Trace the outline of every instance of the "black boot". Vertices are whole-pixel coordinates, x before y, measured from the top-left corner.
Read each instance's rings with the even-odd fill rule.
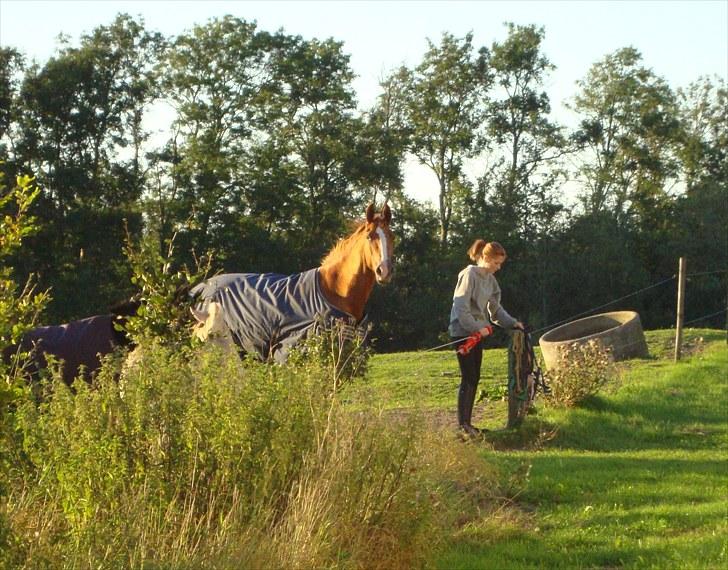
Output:
[[[473,436],[480,435],[480,430],[472,426],[471,421],[476,389],[474,386],[465,385],[461,384],[458,394],[458,422],[461,430],[468,435]]]
[[[469,424],[461,424],[459,427],[460,432],[465,436],[471,438],[478,438],[482,436],[482,431],[479,429]]]

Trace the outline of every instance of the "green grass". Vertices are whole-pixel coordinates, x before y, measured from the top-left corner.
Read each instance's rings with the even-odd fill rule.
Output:
[[[528,419],[521,432],[493,432],[483,445],[472,447],[505,474],[520,474],[507,505],[453,530],[447,548],[432,565],[447,570],[462,568],[722,568],[728,565],[728,359],[724,332],[691,328],[685,335],[687,357],[675,365],[672,361],[672,331],[647,332],[651,357],[622,364],[620,378],[601,394],[570,410],[546,409]],[[456,391],[459,379],[453,353],[379,355],[374,357],[369,382],[350,391],[352,406],[374,401],[387,410],[413,409],[445,416],[445,430],[450,419],[454,428]],[[495,390],[506,377],[505,350],[486,351],[483,382]],[[506,409],[503,401],[480,403],[476,414],[482,425],[496,429],[505,423]]]
[[[332,371],[313,358],[283,368],[249,363],[243,368],[223,354],[201,350],[191,356],[149,345],[138,365],[117,382],[118,370],[111,361],[94,389],[78,385],[75,395],[60,385],[39,410],[28,392],[12,418],[15,437],[7,439],[14,462],[0,509],[0,568],[418,568],[453,569],[566,568],[723,568],[727,561],[728,352],[723,331],[687,330],[684,362],[672,364],[672,332],[647,332],[651,357],[619,364],[620,375],[599,394],[574,409],[542,408],[517,430],[504,430],[507,404],[500,398],[506,381],[506,350],[488,350],[484,356],[483,382],[487,395],[475,408],[475,423],[493,429],[483,441],[464,441],[455,435],[458,364],[452,351],[375,355],[367,378],[344,386],[344,409],[328,399]]]
[[[355,384],[345,396],[355,405],[370,405],[373,400],[386,409],[417,408],[441,408],[454,407],[453,395],[457,393],[460,380],[459,370],[454,350],[445,349],[431,352],[404,352],[372,355],[366,382]],[[502,392],[507,374],[507,352],[503,349],[485,350],[480,388],[489,393]]]

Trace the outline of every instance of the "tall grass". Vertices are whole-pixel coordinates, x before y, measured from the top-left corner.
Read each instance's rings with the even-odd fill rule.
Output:
[[[9,546],[0,556],[7,567],[126,568],[397,568],[422,566],[439,543],[436,539],[459,508],[455,497],[466,487],[486,500],[491,492],[490,475],[481,462],[474,469],[472,455],[429,438],[413,419],[396,421],[379,411],[355,412],[342,410],[336,394],[338,375],[318,359],[297,358],[288,366],[269,366],[251,361],[241,362],[210,346],[176,351],[150,341],[131,367],[125,367],[120,355],[107,360],[93,387],[78,381],[71,389],[54,376],[48,380],[40,404],[28,394],[13,414],[14,439],[11,443],[14,461],[5,509],[10,522]]]

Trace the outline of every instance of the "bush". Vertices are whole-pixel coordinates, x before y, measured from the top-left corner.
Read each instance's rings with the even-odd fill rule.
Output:
[[[367,325],[366,329],[356,328],[338,319],[326,327],[320,322],[315,325],[315,332],[307,337],[292,350],[289,356],[289,363],[296,368],[313,369],[329,378],[329,388],[333,394],[337,392],[347,383],[365,376],[368,369],[369,360],[372,353],[367,341],[371,330],[371,324]]]
[[[39,194],[38,188],[34,186],[32,177],[20,175],[12,188],[7,188],[0,172],[0,348],[3,352],[3,357],[0,361],[0,565],[5,563],[5,553],[12,538],[5,522],[4,496],[6,492],[6,475],[12,463],[12,454],[14,431],[12,411],[27,389],[22,379],[21,371],[26,354],[13,354],[11,347],[19,341],[23,333],[32,328],[49,300],[48,292],[35,292],[32,275],[20,291],[13,277],[13,270],[6,263],[8,257],[19,249],[24,238],[37,230],[36,222],[29,213],[32,204]]]
[[[2,173],[0,173],[0,264],[0,332],[0,349],[4,349],[17,343],[23,334],[34,326],[49,300],[48,292],[36,292],[32,275],[21,291],[14,279],[12,268],[6,265],[7,258],[21,247],[22,240],[37,231],[35,220],[29,213],[30,207],[39,194],[39,189],[34,186],[32,177],[18,176],[15,186],[9,189],[5,186]],[[16,374],[21,361],[15,354],[11,364],[0,359],[0,408],[11,402],[18,390]]]
[[[176,352],[165,344],[146,343],[133,366],[125,368],[120,354],[107,359],[93,387],[79,381],[70,389],[57,376],[45,384],[46,396],[40,405],[28,398],[16,411],[21,442],[14,468],[9,513],[16,538],[10,553],[14,564],[83,567],[192,567],[199,568],[280,567],[420,567],[433,545],[436,483],[441,467],[431,464],[421,440],[422,430],[399,424],[392,428],[389,420],[375,413],[354,414],[341,410],[332,384],[333,370],[309,360],[278,367],[230,358],[210,344]]]
[[[135,314],[127,319],[124,328],[134,342],[143,342],[146,338],[182,347],[190,344],[192,319],[190,310],[194,300],[188,295],[190,289],[207,277],[212,265],[212,251],[200,257],[191,252],[196,265],[192,270],[185,265],[176,268],[173,260],[175,235],[166,242],[166,252],[160,251],[160,239],[154,232],[143,235],[136,245],[127,237],[125,253],[132,270],[131,283],[140,289],[136,299],[140,304]]]
[[[578,404],[588,397],[595,394],[614,377],[613,360],[609,351],[601,343],[591,339],[588,343],[567,345],[561,348],[557,366],[545,373],[546,379],[551,391],[545,395],[546,402],[553,406],[570,407]]]

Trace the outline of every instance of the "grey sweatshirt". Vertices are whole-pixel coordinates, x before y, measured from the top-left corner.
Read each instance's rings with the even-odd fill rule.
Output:
[[[475,265],[469,265],[459,273],[457,285],[454,294],[450,318],[449,333],[451,337],[462,337],[467,336],[492,323],[504,328],[510,329],[517,322],[501,305],[501,292],[500,287],[493,274],[488,273]]]

